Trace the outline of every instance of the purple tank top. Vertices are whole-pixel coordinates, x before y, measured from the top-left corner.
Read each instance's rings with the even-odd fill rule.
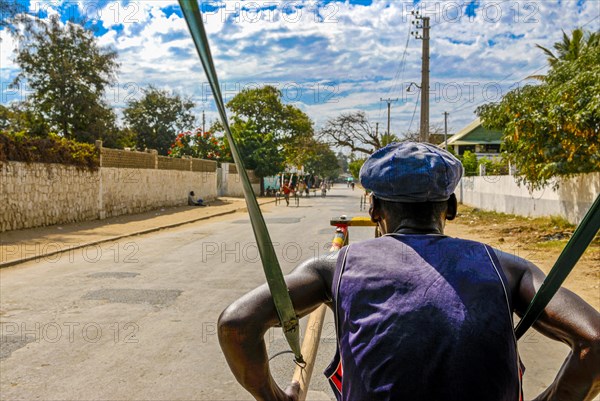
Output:
[[[518,401],[521,397],[521,369],[513,327],[510,293],[506,290],[507,282],[492,249],[481,243],[438,235],[405,235],[393,234],[347,246],[340,252],[332,290],[338,337],[338,354],[326,371],[338,400],[365,401],[393,400],[430,401]]]

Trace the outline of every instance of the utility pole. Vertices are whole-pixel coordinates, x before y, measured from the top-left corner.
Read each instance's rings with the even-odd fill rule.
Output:
[[[445,150],[448,150],[447,135],[447,121],[449,113],[448,112],[444,112],[444,136]]]
[[[379,122],[376,122],[376,137],[379,138],[379,133],[378,135],[379,129]]]
[[[203,109],[202,116],[202,125],[203,135],[206,131],[205,120],[205,112]]]
[[[398,98],[394,99],[388,98],[389,99],[385,99],[381,98],[380,101],[384,101],[387,102],[387,108],[388,112],[387,119],[387,131],[386,133],[389,139],[390,131],[390,125],[391,119],[390,115],[391,109],[391,103],[399,100]]]
[[[422,29],[422,36],[417,31],[411,32],[416,39],[422,39],[422,44],[421,97],[420,135],[420,140],[423,142],[429,142],[429,58],[430,22],[430,18],[421,16],[418,11],[413,11],[412,13],[419,22],[415,21],[411,22],[415,25],[416,29]]]

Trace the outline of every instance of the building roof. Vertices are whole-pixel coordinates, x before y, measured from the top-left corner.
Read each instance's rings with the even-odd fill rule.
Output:
[[[503,135],[502,131],[496,130],[491,130],[483,127],[479,118],[478,118],[466,126],[448,139],[448,145],[465,145],[488,144],[501,144]],[[439,146],[443,147],[443,143]]]

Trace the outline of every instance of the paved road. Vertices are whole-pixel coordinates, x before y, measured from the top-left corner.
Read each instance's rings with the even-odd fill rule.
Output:
[[[264,281],[248,219],[243,213],[146,235],[62,254],[39,262],[33,262],[0,271],[0,326],[2,338],[0,356],[0,399],[5,400],[24,399],[59,400],[249,400],[248,396],[235,382],[220,351],[215,331],[217,316],[231,301]],[[300,208],[269,205],[265,214],[284,272],[290,271],[296,263],[328,248],[332,235],[328,222],[330,217],[342,214],[359,214],[359,192],[335,187],[327,198],[302,199]],[[563,346],[551,346],[540,336],[532,336],[523,344],[532,394],[549,381],[566,352]],[[328,314],[311,396],[313,400],[329,400],[331,394],[320,373],[334,352],[334,329]],[[282,355],[272,362],[277,380],[284,384],[294,368],[290,355]],[[270,355],[287,348],[280,332],[275,330],[267,334]],[[372,238],[372,229],[353,230],[352,240]]]

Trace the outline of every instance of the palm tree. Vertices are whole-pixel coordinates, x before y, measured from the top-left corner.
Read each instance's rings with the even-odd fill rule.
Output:
[[[584,31],[581,27],[573,30],[570,38],[563,30],[563,38],[561,42],[556,42],[553,46],[557,53],[555,54],[550,50],[538,44],[535,45],[544,52],[548,57],[548,61],[551,67],[560,61],[572,61],[576,59],[584,52],[588,49],[600,45],[600,32]]]
[[[558,52],[555,54],[550,50],[538,44],[535,45],[544,52],[548,57],[548,61],[551,67],[553,67],[560,61],[572,61],[577,59],[581,54],[589,49],[600,46],[600,32],[584,31],[581,27],[573,30],[570,37],[563,31],[563,37],[562,42],[555,42],[553,47]],[[547,75],[531,75],[525,78],[528,79],[533,79],[541,81],[545,81]]]

